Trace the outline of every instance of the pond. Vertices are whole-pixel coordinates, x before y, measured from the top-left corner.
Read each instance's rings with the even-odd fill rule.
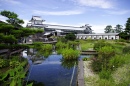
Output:
[[[23,54],[24,57],[28,58],[28,59],[30,66],[28,74],[26,78],[27,83],[28,82],[31,81],[35,82],[35,84],[40,84],[38,83],[42,84],[38,86],[78,86],[77,85],[77,67],[78,61],[65,61],[62,59],[62,55],[58,55],[55,53],[52,54],[47,57],[48,58],[42,57],[38,58],[38,60],[35,59],[35,61],[31,59],[30,60],[30,56],[28,53],[28,56],[25,50],[23,53]],[[83,57],[85,56],[81,56],[81,58]],[[37,86],[39,85],[35,85]]]

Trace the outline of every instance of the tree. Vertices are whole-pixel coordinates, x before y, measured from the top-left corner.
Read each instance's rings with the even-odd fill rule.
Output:
[[[65,39],[73,41],[77,38],[76,37],[74,33],[70,33],[66,35],[65,38]]]
[[[115,28],[115,32],[117,33],[121,33],[123,30],[123,26],[119,24],[117,24]]]
[[[130,18],[128,18],[127,22],[126,20],[126,25],[125,32],[127,36],[127,39],[130,39]]]
[[[0,13],[3,17],[4,16],[8,18],[6,21],[10,24],[16,27],[22,26],[20,25],[25,23],[24,22],[22,19],[19,19],[17,14],[16,13],[4,10],[5,11],[1,11]]]
[[[105,31],[103,32],[107,33],[111,33],[112,31],[113,30],[111,25],[107,25],[105,29],[104,28]]]
[[[32,35],[39,32],[43,32],[43,30],[33,30],[29,28],[24,28],[20,25],[24,23],[23,20],[19,19],[17,14],[13,13],[15,12],[5,11],[6,10],[0,12],[1,15],[6,17],[8,18],[7,21],[9,23],[1,22],[0,23],[0,49],[8,49],[8,52],[7,57],[11,56],[10,55],[11,50],[16,49],[26,48],[28,46],[26,45],[20,44],[18,43],[21,39],[30,35]]]

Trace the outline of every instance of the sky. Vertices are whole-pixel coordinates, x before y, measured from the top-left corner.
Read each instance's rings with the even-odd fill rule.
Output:
[[[0,11],[7,10],[13,12],[14,12],[19,15],[19,18],[24,20],[25,24],[24,22],[23,26],[27,26],[26,25],[32,17],[33,16],[41,16],[43,20],[45,20],[46,21],[42,23],[55,24],[65,25],[76,26],[85,26],[83,25],[88,24],[90,25],[94,33],[104,33],[104,28],[108,25],[112,25],[113,27],[113,28],[118,24],[123,25],[125,29],[125,26],[124,26],[127,20],[130,16],[130,5],[129,7],[130,0],[0,0]],[[5,21],[6,19],[6,18],[0,15],[0,20]]]

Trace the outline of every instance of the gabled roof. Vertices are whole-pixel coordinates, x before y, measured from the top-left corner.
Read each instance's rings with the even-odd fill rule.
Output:
[[[34,20],[43,21],[45,21],[39,16],[32,16],[32,19],[30,21]]]
[[[87,28],[83,27],[78,27],[70,26],[58,25],[45,24],[42,25],[47,26],[45,28],[57,29],[62,30],[85,30]]]
[[[120,34],[118,33],[96,33],[94,34],[76,34],[79,36],[106,36],[104,35],[109,36],[107,35],[111,36],[114,36]]]

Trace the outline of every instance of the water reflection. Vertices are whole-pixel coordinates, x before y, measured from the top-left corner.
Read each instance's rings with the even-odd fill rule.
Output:
[[[51,52],[47,51],[43,52],[39,51],[37,51],[34,49],[28,49],[26,53],[27,53],[28,57],[28,59],[32,61],[33,64],[41,64],[44,60],[45,62],[45,58],[46,60],[49,56],[50,55],[53,53],[50,51]]]
[[[71,78],[72,80],[72,84],[71,86],[76,86],[77,73],[76,69],[77,71],[77,66],[73,67],[76,63],[76,66],[78,62],[76,60],[74,61],[67,61],[63,60],[62,55],[57,55],[55,51],[55,53],[50,55],[46,58],[46,57],[41,55],[37,56],[36,54],[36,51],[34,50],[35,52],[31,53],[33,54],[28,54],[29,56],[27,57],[31,59],[29,59],[30,65],[29,72],[27,76],[27,80],[31,81],[33,80],[38,82],[33,82],[36,83],[32,86],[70,86],[70,84]],[[41,63],[39,62],[41,64],[37,65],[36,65],[33,63],[37,61],[41,61]],[[72,75],[74,75],[73,78],[74,79],[72,79]],[[30,58],[34,57],[33,60]]]
[[[78,61],[77,60],[73,60],[69,61],[67,60],[61,59],[61,64],[64,68],[71,69],[72,68],[76,65],[78,65]]]

